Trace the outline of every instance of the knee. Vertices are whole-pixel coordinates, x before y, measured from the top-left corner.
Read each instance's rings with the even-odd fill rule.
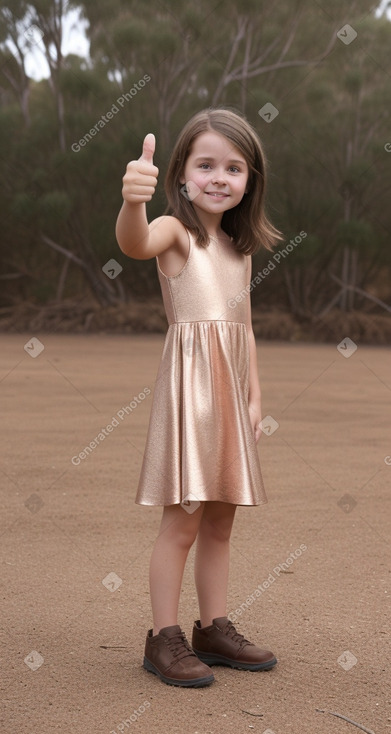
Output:
[[[193,544],[195,540],[197,535],[197,531],[189,530],[185,530],[181,529],[176,535],[175,543],[183,550],[189,550]]]
[[[180,506],[176,505],[165,507],[159,535],[160,543],[164,544],[168,542],[171,547],[173,546],[180,550],[189,550],[196,539],[203,511],[203,505],[193,513],[189,514]]]
[[[195,540],[197,533],[197,529],[192,527],[184,527],[180,525],[175,527],[175,525],[171,527],[166,532],[166,536],[164,540],[175,546],[180,550],[189,550],[193,544]]]
[[[224,519],[208,519],[201,524],[200,533],[202,536],[215,542],[227,543],[230,538],[232,527],[232,521],[230,520],[224,521]]]

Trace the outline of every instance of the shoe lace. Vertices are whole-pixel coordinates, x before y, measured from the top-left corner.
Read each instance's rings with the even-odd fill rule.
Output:
[[[235,642],[239,643],[241,648],[248,644],[251,644],[251,642],[245,638],[242,634],[238,632],[232,622],[228,620],[226,625],[223,630],[224,634]]]
[[[178,660],[188,656],[195,656],[195,654],[188,642],[184,633],[183,632],[179,632],[172,636],[173,637],[166,638],[168,646],[174,657]]]

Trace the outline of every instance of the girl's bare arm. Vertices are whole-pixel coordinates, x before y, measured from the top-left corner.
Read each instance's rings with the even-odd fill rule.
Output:
[[[116,222],[116,236],[120,249],[128,256],[135,259],[150,259],[160,254],[169,247],[178,245],[183,237],[183,229],[180,223],[174,217],[164,216],[158,218],[148,224],[146,209],[146,203],[152,199],[157,183],[158,169],[153,163],[153,156],[155,149],[155,139],[153,134],[148,134],[144,140],[142,154],[139,159],[128,163],[125,175],[124,174],[122,193],[124,200]]]
[[[262,421],[261,406],[261,391],[258,373],[257,355],[256,344],[252,326],[250,291],[247,296],[248,300],[247,322],[246,320],[249,349],[249,386],[248,403],[250,415],[254,432],[255,441],[258,442],[262,431],[258,424]],[[252,263],[251,256],[248,256],[247,283],[249,285],[251,281],[251,277]]]

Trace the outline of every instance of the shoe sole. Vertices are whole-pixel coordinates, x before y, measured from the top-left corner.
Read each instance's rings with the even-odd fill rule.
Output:
[[[169,685],[184,687],[202,687],[210,685],[215,679],[213,674],[205,677],[193,679],[185,680],[181,680],[170,678],[161,673],[145,656],[143,662],[143,667],[148,671],[156,675],[164,682]]]
[[[268,670],[276,665],[277,661],[275,657],[271,660],[264,663],[258,663],[252,664],[238,661],[227,658],[221,655],[201,652],[193,648],[193,650],[202,662],[208,665],[223,665],[238,669],[253,671]]]

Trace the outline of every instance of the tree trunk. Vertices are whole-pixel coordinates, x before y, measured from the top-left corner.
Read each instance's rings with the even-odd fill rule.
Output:
[[[351,288],[348,292],[348,306],[349,310],[353,310],[355,303],[355,288],[357,281],[358,259],[358,255],[357,250],[351,250],[350,253],[351,266],[350,271],[350,284]]]
[[[62,46],[62,24],[65,11],[63,0],[54,0],[52,12],[44,14],[35,9],[35,22],[45,32],[42,39],[45,50],[45,56],[50,70],[49,85],[53,94],[55,101],[58,123],[59,146],[63,153],[66,149],[65,120],[64,100],[61,88],[61,73],[63,65]]]
[[[57,287],[56,298],[56,302],[61,302],[63,295],[64,288],[67,275],[69,267],[70,260],[68,257],[64,262],[63,266],[61,270],[60,276]]]
[[[341,279],[344,284],[348,284],[349,262],[349,249],[346,245],[343,250],[343,259],[342,264]],[[342,311],[347,311],[347,292],[346,287],[343,287],[341,294],[340,301],[340,307]]]

